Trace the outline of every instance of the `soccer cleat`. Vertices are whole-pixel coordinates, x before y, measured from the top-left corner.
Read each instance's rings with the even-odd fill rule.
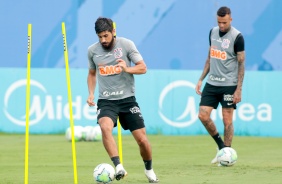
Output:
[[[219,150],[220,149],[216,148],[217,152],[215,158],[212,159],[211,164],[217,164],[218,163],[217,154]]]
[[[153,170],[154,169],[148,170],[145,169],[145,174],[149,181],[149,183],[159,183],[159,180]]]
[[[126,171],[121,164],[118,164],[116,167],[116,172],[115,176],[116,180],[118,180],[123,179],[126,175],[127,177],[127,172]]]

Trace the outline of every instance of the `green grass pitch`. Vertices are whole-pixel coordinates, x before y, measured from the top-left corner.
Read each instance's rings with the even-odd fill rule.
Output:
[[[197,184],[229,183],[240,184],[250,183],[263,184],[277,184],[282,182],[282,138],[246,137],[234,136],[232,147],[238,152],[238,162],[232,167],[219,167],[210,164],[211,159],[215,156],[216,146],[212,138],[206,135],[200,136],[174,136],[148,135],[153,149],[153,166],[156,173],[162,184],[186,184],[190,183]],[[72,152],[71,142],[67,142],[64,135],[29,135],[29,184],[74,184]],[[0,134],[0,184],[17,184],[24,183],[24,171],[25,135],[5,134]],[[105,151],[102,142],[76,142],[77,170],[79,184],[94,184],[92,175],[94,167],[103,162],[112,164]],[[138,148],[131,134],[122,136],[123,144],[123,156],[124,166],[128,173],[127,177],[120,181],[115,181],[112,183],[122,183],[139,184],[148,183],[144,173],[144,165],[140,156]]]

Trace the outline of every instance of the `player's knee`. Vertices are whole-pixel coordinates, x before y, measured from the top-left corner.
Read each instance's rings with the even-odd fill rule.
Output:
[[[209,120],[210,117],[204,114],[200,113],[198,114],[198,118],[199,118],[201,122],[205,122]]]
[[[144,147],[145,145],[145,147],[149,145],[149,141],[148,140],[145,136],[137,140],[137,144],[141,147]]]

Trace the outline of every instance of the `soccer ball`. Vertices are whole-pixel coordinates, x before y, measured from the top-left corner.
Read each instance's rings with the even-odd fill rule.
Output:
[[[81,141],[82,139],[83,134],[83,130],[84,130],[82,126],[76,126],[72,127],[74,128],[74,140],[77,141]],[[71,141],[72,139],[71,127],[68,127],[65,133],[65,136],[68,141]]]
[[[111,165],[106,163],[102,163],[97,166],[96,167],[94,170],[93,175],[94,181],[98,182],[96,183],[99,184],[110,184],[115,178],[115,170]]]
[[[86,141],[100,141],[102,138],[102,133],[100,127],[101,126],[86,126],[85,128],[84,126],[83,139]]]
[[[233,148],[229,147],[224,147],[226,148],[222,148],[217,154],[217,159],[220,164],[220,165],[225,166],[231,166],[235,164],[238,158],[236,151]]]

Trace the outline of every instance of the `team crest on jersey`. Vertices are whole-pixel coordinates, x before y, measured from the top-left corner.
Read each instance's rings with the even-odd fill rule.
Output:
[[[123,56],[122,49],[123,48],[118,48],[114,50],[114,57],[117,58],[121,58]]]
[[[226,49],[229,48],[230,40],[226,39],[223,39],[221,46],[221,47]]]

